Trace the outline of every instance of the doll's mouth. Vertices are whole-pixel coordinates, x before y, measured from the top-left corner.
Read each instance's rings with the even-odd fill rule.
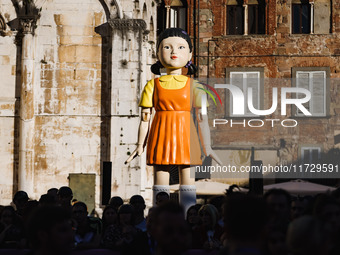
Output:
[[[171,59],[177,59],[179,57],[175,56],[172,56]]]

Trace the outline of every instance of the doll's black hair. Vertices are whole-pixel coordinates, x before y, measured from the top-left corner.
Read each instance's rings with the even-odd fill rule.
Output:
[[[184,39],[185,39],[189,46],[190,52],[192,52],[193,47],[190,36],[189,36],[187,32],[180,28],[168,28],[161,33],[158,38],[156,49],[158,51],[159,46],[162,41],[167,38],[172,37],[180,37]],[[151,71],[155,74],[160,75],[160,69],[164,67],[163,66],[160,62],[161,61],[157,61],[156,63],[151,66]],[[190,75],[195,74],[197,70],[197,68],[190,60],[186,66],[188,69],[188,73],[186,74]]]

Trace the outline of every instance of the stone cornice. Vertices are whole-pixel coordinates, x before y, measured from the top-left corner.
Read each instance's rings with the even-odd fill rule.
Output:
[[[147,27],[146,23],[144,20],[140,19],[109,19],[108,22],[112,28],[113,29],[124,30],[141,31],[139,30],[145,31]]]

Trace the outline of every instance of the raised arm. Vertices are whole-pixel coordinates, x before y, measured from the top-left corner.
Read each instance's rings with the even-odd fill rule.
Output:
[[[145,147],[148,134],[149,127],[151,116],[151,109],[153,108],[142,108],[141,113],[141,119],[139,127],[138,134],[137,148],[136,148],[125,162],[125,164],[129,163],[131,161],[136,157],[141,155],[143,152]]]

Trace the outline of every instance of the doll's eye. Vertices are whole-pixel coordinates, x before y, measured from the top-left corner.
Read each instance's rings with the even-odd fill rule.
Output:
[[[179,49],[184,49],[186,47],[184,46],[179,46]]]
[[[164,49],[170,49],[170,47],[168,46],[164,46]]]

